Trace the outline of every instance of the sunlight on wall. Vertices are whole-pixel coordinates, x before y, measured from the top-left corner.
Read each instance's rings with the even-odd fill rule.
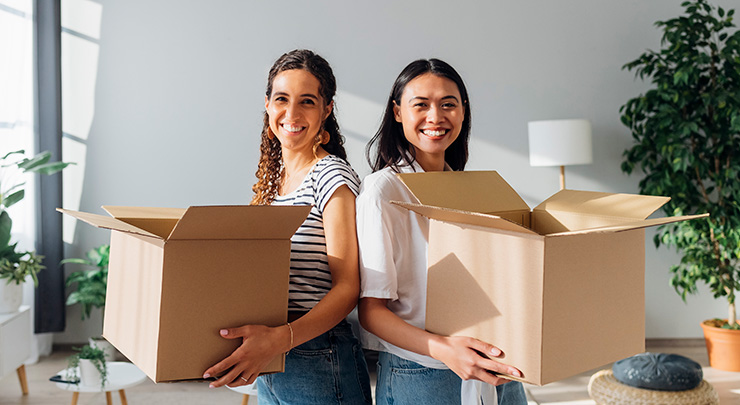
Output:
[[[346,140],[345,145],[348,155],[348,159],[361,179],[371,172],[364,155],[365,147],[378,128],[384,108],[382,104],[367,99],[339,89],[336,94],[335,98],[337,118]]]
[[[62,4],[61,14],[62,24],[62,82],[63,146],[63,160],[78,163],[64,171],[64,191],[63,204],[65,208],[79,210],[83,188],[87,148],[86,144],[95,113],[95,90],[97,79],[99,52],[99,44],[102,14],[102,5],[88,0],[64,0]],[[63,240],[67,243],[73,244],[77,221],[65,215],[63,221]]]

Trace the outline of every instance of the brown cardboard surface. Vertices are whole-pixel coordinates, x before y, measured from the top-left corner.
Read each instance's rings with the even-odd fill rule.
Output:
[[[500,347],[505,355],[498,360],[522,370],[524,382],[541,385],[562,379],[644,351],[644,227],[700,218],[706,215],[645,219],[669,199],[662,197],[639,196],[566,190],[555,194],[532,211],[526,210],[529,221],[512,221],[509,201],[472,202],[462,205],[446,206],[448,200],[431,198],[441,185],[454,185],[456,199],[479,199],[498,194],[498,189],[479,190],[483,188],[499,187],[505,196],[514,190],[491,172],[436,172],[398,175],[422,204],[395,203],[430,218],[428,266],[426,328],[434,333],[475,337]],[[486,210],[468,211],[461,207],[482,207]],[[427,202],[442,203],[431,206]]]
[[[115,218],[106,217],[101,215],[94,214],[63,209],[58,208],[57,211],[72,216],[89,224],[100,228],[114,230],[146,236],[157,237],[158,235],[149,232],[143,229]]]
[[[123,216],[119,219],[66,210],[61,211],[97,226],[112,229],[110,261],[104,323],[104,336],[155,382],[200,379],[205,370],[227,356],[239,345],[240,341],[220,338],[218,330],[248,324],[280,325],[287,321],[290,248],[290,238],[308,214],[311,207],[216,206],[212,207],[191,207],[186,210],[127,207],[105,207],[111,214]],[[281,372],[284,366],[284,355],[272,361],[262,373]]]
[[[566,189],[558,192],[534,208],[534,210],[557,211],[575,212],[581,214],[616,217],[634,219],[645,219],[671,199],[667,197],[599,192],[572,190]]]
[[[421,204],[429,206],[435,206],[473,212],[488,213],[523,210],[528,212],[529,208],[522,198],[505,182],[497,172],[489,171],[469,172],[437,172],[396,174],[414,194]]]

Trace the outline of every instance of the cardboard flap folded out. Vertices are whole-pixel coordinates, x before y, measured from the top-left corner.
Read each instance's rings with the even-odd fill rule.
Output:
[[[479,171],[457,172],[447,171],[445,172],[401,173],[396,175],[423,205],[449,208],[457,210],[491,214],[521,210],[529,212],[530,208],[526,203],[506,181],[496,171]]]
[[[617,232],[650,227],[688,220],[709,217],[708,213],[703,214],[667,217],[627,222],[615,225],[606,226],[586,229],[574,231],[562,232],[550,234],[547,236],[562,236],[583,234],[603,232]]]
[[[311,210],[311,206],[192,206],[186,211],[169,236],[169,240],[186,240],[209,239],[215,240],[238,239],[289,239],[306,218]]]
[[[118,219],[95,214],[88,213],[65,209],[57,208],[57,211],[69,215],[89,224],[99,228],[114,230],[151,237],[158,238],[160,237],[155,234],[151,233],[128,223]]]
[[[552,213],[559,211],[593,216],[638,219],[646,218],[669,201],[670,197],[625,194],[571,190],[561,190],[535,207],[534,211],[543,210]]]
[[[119,219],[173,219],[177,220],[180,219],[187,209],[180,208],[147,207],[114,206],[106,206],[101,207],[110,215]]]
[[[537,233],[511,220],[494,215],[477,213],[424,205],[395,201],[391,201],[391,203],[405,208],[426,217],[448,222],[464,224],[468,225],[481,226],[534,235],[538,235]]]

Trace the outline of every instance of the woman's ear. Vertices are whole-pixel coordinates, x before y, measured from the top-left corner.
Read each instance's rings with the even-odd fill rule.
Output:
[[[324,119],[325,121],[331,113],[333,109],[333,100],[326,106],[325,110],[325,114]]]
[[[395,121],[400,123],[402,122],[401,120],[400,107],[395,103],[397,102],[393,101],[393,109]]]
[[[265,110],[269,109],[268,108],[269,102],[269,98],[266,94],[265,97]]]

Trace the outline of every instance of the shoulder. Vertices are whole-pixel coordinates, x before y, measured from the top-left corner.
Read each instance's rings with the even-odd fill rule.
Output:
[[[364,199],[373,200],[377,199],[382,200],[400,199],[405,193],[406,189],[400,179],[396,176],[396,172],[390,167],[386,167],[365,177],[362,182],[359,199]]]
[[[341,185],[347,185],[354,194],[358,194],[360,186],[360,181],[359,177],[349,163],[345,160],[334,155],[328,155],[320,160],[314,167],[313,175],[319,189],[329,188],[327,190],[332,190]]]

